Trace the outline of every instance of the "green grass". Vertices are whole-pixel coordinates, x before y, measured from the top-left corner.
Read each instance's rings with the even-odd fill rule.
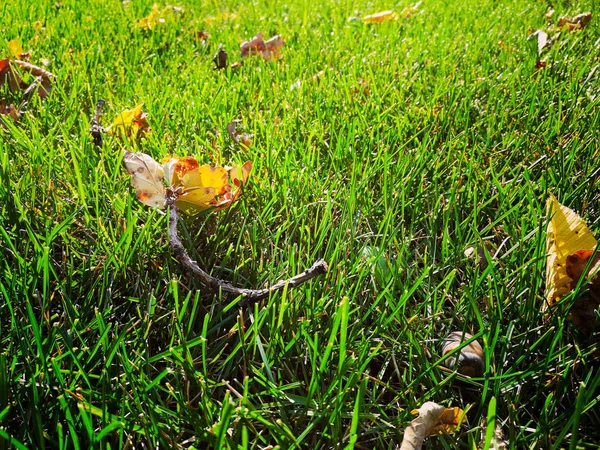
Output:
[[[151,0],[0,2],[0,43],[18,37],[35,65],[44,57],[57,77],[53,91],[43,103],[36,97],[19,124],[7,121],[0,138],[0,448],[369,448],[397,448],[414,409],[427,400],[468,409],[469,426],[455,436],[428,438],[426,448],[471,449],[481,440],[480,422],[493,410],[513,449],[599,448],[600,365],[594,337],[576,335],[564,305],[545,323],[541,311],[545,283],[545,204],[549,191],[584,216],[594,231],[599,227],[600,28],[596,16],[585,30],[564,34],[548,52],[548,68],[536,72],[537,46],[526,39],[529,32],[546,26],[546,2],[493,1],[423,2],[411,18],[375,25],[347,21],[348,17],[410,6],[402,2],[210,2],[181,0],[185,13],[145,32],[134,25],[151,10]],[[180,232],[192,257],[212,274],[244,287],[257,287],[299,273],[320,257],[329,263],[329,274],[239,312],[234,298],[221,298],[190,277],[170,254],[166,215],[137,203],[122,163],[123,149],[134,147],[159,159],[169,154],[192,155],[216,165],[253,160],[250,187],[232,210],[187,221]],[[95,148],[88,130],[97,99],[106,99],[104,126],[121,111],[143,102],[153,131],[145,141],[128,144],[107,136],[103,149]],[[486,348],[486,375],[469,380],[439,369],[441,339],[454,330],[471,331]],[[283,58],[274,62],[251,57],[237,70],[212,71],[212,56],[222,42],[232,62],[238,60],[239,43],[258,33],[284,35]],[[488,241],[500,252],[484,271],[464,255],[465,248]],[[247,153],[232,144],[225,127],[233,118],[256,137]],[[555,3],[554,24],[562,16],[598,10],[597,0]],[[193,37],[203,28],[210,33],[208,49]],[[0,98],[17,104],[19,96],[3,87]]]

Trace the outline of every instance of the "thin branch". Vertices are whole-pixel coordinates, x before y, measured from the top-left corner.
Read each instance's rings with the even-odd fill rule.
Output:
[[[280,281],[269,287],[264,289],[247,289],[235,287],[226,281],[215,278],[210,275],[198,266],[196,262],[191,259],[178,235],[178,231],[177,227],[179,219],[179,215],[178,208],[173,204],[169,204],[170,218],[170,245],[173,250],[175,257],[188,269],[192,272],[207,286],[216,289],[238,296],[243,296],[237,306],[244,307],[267,297],[272,293],[283,289],[286,287],[293,288],[317,276],[327,273],[328,269],[327,263],[321,259],[314,263],[310,268],[299,274],[287,280]]]

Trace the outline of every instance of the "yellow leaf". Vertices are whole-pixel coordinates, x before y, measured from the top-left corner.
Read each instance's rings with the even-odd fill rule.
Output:
[[[394,21],[398,19],[398,14],[390,10],[386,10],[388,11],[383,11],[378,13],[366,16],[363,18],[363,22],[368,24],[371,23],[380,23],[386,21]]]
[[[165,188],[163,180],[164,174],[163,168],[147,154],[139,153],[126,152],[124,158],[124,163],[128,172],[132,177],[131,184],[136,190],[137,199],[141,202],[152,207],[164,208],[165,200]]]
[[[228,172],[222,167],[211,167],[207,164],[186,172],[180,180],[183,192],[178,198],[176,202],[176,206],[189,215],[194,215],[199,213],[216,207],[219,203],[217,196],[225,194],[229,187],[228,182]]]
[[[159,8],[158,4],[154,3],[152,7],[151,11],[148,16],[143,18],[138,21],[138,26],[141,28],[150,30],[158,24],[161,20],[161,11]]]
[[[547,236],[546,249],[547,255],[546,278],[546,304],[543,309],[551,306],[563,296],[571,291],[571,279],[567,273],[567,257],[580,250],[594,250],[598,243],[584,221],[577,213],[559,203],[553,195],[547,200],[547,213],[550,218],[547,229]]]
[[[149,132],[149,128],[146,115],[141,109],[144,104],[140,104],[132,109],[123,111],[117,116],[113,122],[106,130],[110,134],[114,136],[141,137],[146,133]]]
[[[8,46],[11,57],[19,59],[21,55],[25,53],[21,45],[18,40],[14,39],[10,41],[9,40]]]

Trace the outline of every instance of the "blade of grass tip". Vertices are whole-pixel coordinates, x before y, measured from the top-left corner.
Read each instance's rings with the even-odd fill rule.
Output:
[[[330,356],[333,349],[334,342],[338,332],[341,322],[342,316],[339,309],[338,309],[335,315],[330,334],[328,341],[321,359],[321,363],[319,367],[319,373],[324,373],[326,366]]]
[[[483,450],[490,450],[491,444],[495,435],[496,411],[496,401],[495,397],[491,397],[488,407],[485,441]]]
[[[68,427],[70,432],[69,434],[71,438],[74,450],[79,450],[80,446],[78,438],[77,427],[74,420],[72,415],[68,404],[64,396],[65,395],[59,395],[58,399],[64,413]]]
[[[276,384],[274,379],[268,359],[261,340],[260,335],[259,333],[256,333],[256,344],[257,346],[263,362],[267,376],[270,382],[274,385]]]
[[[578,441],[579,426],[582,413],[584,408],[586,387],[585,383],[581,382],[579,386],[579,390],[576,401],[576,405],[575,412],[573,416],[573,422],[569,450],[576,450]]]
[[[230,400],[230,393],[231,392],[227,391],[224,398],[220,416],[220,420],[217,426],[217,432],[216,437],[215,444],[214,448],[227,448],[226,443],[226,433],[233,411],[233,406]]]
[[[358,429],[359,420],[361,404],[365,394],[368,378],[364,377],[360,383],[358,393],[355,402],[350,430],[350,437],[349,442],[345,448],[345,450],[353,449],[357,441],[358,437],[357,431]]]
[[[341,378],[343,371],[343,366],[345,361],[346,355],[346,347],[348,327],[349,311],[349,298],[346,296],[342,298],[342,303],[340,308],[338,308],[338,311],[341,316],[340,340],[339,357],[338,376],[340,377],[340,381],[342,381]]]
[[[5,431],[4,430],[0,430],[0,438],[1,438],[9,442],[15,448],[21,450],[28,450],[28,448],[20,442],[15,439],[11,436]]]

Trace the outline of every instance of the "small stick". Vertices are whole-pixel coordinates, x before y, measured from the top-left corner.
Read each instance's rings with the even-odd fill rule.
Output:
[[[194,273],[203,283],[209,287],[242,297],[237,306],[246,307],[258,301],[267,297],[273,292],[281,290],[287,286],[291,288],[295,287],[317,276],[327,273],[328,269],[327,263],[321,259],[314,263],[310,268],[295,276],[287,280],[280,281],[269,287],[264,289],[247,289],[235,287],[226,281],[215,278],[210,275],[198,266],[196,262],[191,259],[184,247],[178,235],[177,227],[179,219],[179,214],[178,209],[173,203],[173,199],[168,199],[167,204],[169,205],[170,219],[170,245],[174,252],[174,256],[188,269]]]

